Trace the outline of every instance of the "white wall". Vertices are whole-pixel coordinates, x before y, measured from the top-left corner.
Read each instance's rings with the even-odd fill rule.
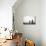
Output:
[[[41,46],[41,35],[40,31],[41,33],[40,26],[40,22],[41,10],[41,0],[23,0],[23,1],[20,5],[19,4],[17,8],[15,7],[14,10],[15,22],[15,27],[18,31],[23,33],[25,38],[31,39],[35,41],[36,46]],[[36,16],[36,25],[24,25],[23,22],[23,17],[25,16]],[[15,6],[16,6],[17,5],[13,5]]]
[[[46,0],[41,0],[41,21],[40,19],[41,23],[41,36],[42,40],[41,38],[42,42],[42,46],[46,46]]]
[[[12,28],[12,7],[16,1],[17,0],[0,0],[0,27],[6,27],[10,29]]]

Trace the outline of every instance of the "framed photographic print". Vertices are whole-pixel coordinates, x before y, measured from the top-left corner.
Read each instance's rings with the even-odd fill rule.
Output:
[[[23,24],[36,24],[36,16],[24,16],[23,19]]]

